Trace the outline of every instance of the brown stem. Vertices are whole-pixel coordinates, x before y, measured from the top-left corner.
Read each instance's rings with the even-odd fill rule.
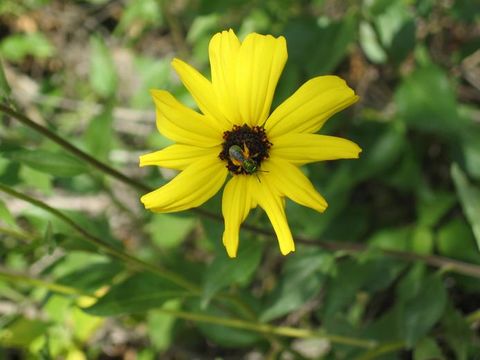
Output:
[[[152,190],[147,186],[131,178],[106,164],[99,161],[90,155],[86,153],[45,127],[35,122],[24,115],[16,111],[5,105],[0,103],[0,111],[16,119],[25,125],[40,133],[53,141],[74,155],[90,164],[91,165],[105,173],[139,190],[147,192]]]
[[[150,187],[116,170],[108,165],[101,162],[79,149],[48,129],[16,111],[5,105],[0,103],[0,111],[18,120],[27,126],[44,135],[74,155],[85,161],[94,167],[136,189],[145,192],[153,191]],[[377,249],[386,255],[408,261],[422,261],[431,266],[442,268],[461,274],[480,278],[480,266],[436,255],[423,255],[411,252],[385,249]],[[357,253],[365,251],[369,248],[368,245],[358,243],[346,242],[338,242],[307,239],[296,235],[295,241],[304,245],[321,247],[328,250],[335,251],[344,251],[350,253]],[[275,237],[275,234],[271,231],[248,224],[243,224],[242,228],[252,232],[270,237]],[[201,208],[191,209],[191,211],[201,216],[219,221],[223,221],[222,217]]]

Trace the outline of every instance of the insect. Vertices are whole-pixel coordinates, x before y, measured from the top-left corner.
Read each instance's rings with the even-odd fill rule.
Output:
[[[258,166],[255,160],[253,160],[250,156],[249,150],[244,143],[243,149],[237,145],[232,145],[229,149],[229,155],[230,159],[234,165],[242,167],[248,174],[252,174],[258,171]]]

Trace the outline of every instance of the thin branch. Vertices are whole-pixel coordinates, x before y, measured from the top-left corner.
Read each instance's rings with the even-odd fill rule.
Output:
[[[319,331],[306,329],[282,326],[275,326],[264,323],[256,323],[234,318],[220,318],[203,314],[193,313],[170,309],[164,309],[162,308],[158,310],[176,317],[197,322],[203,322],[231,327],[241,329],[254,331],[260,333],[297,338],[320,338],[328,340],[333,343],[353,346],[365,348],[373,348],[377,346],[377,341],[371,340],[353,338],[339,335],[329,334],[323,331]]]
[[[360,347],[369,349],[374,348],[379,344],[374,340],[353,338],[345,336],[333,334],[329,334],[323,331],[281,326],[277,326],[234,318],[226,318],[163,308],[158,308],[157,310],[181,319],[220,325],[233,328],[248,330],[267,335],[276,335],[297,338],[319,338],[326,339],[333,343]],[[70,286],[55,283],[23,274],[13,273],[0,267],[0,279],[12,282],[22,282],[34,286],[42,287],[58,293],[66,295],[87,296],[97,300],[97,295],[83,292],[83,291]]]
[[[149,187],[127,176],[106,164],[97,160],[97,159],[93,157],[59,136],[47,128],[35,122],[26,116],[16,111],[5,105],[0,103],[0,111],[16,119],[25,125],[35,130],[56,143],[71,153],[94,167],[111,176],[129,185],[138,190],[146,192],[152,191]]]
[[[146,185],[114,169],[108,165],[99,161],[81,150],[43,126],[36,123],[24,115],[14,110],[3,104],[0,104],[0,111],[18,120],[27,126],[44,135],[74,155],[85,161],[95,168],[140,191],[149,192],[153,190]],[[461,274],[480,278],[480,266],[448,258],[435,255],[421,255],[416,253],[404,251],[399,251],[379,248],[378,250],[386,255],[408,261],[421,261],[431,266],[446,269]],[[295,235],[294,240],[298,243],[310,246],[322,247],[322,248],[333,251],[344,251],[350,253],[356,253],[363,252],[369,249],[368,245],[364,244],[348,242],[338,242],[308,239]],[[275,237],[275,234],[271,231],[248,224],[243,224],[242,228],[252,232],[270,237]],[[222,217],[201,208],[198,208],[189,210],[203,217],[212,219],[216,221],[223,221]]]
[[[74,229],[83,236],[86,241],[110,255],[125,262],[129,267],[135,270],[145,270],[158,275],[194,293],[200,293],[200,289],[194,284],[183,278],[177,274],[161,267],[152,265],[132,256],[121,250],[117,249],[90,233],[62,212],[54,208],[39,200],[22,193],[16,191],[6,185],[0,184],[0,191],[4,192],[10,195],[23,200],[46,211],[61,220]]]
[[[436,255],[423,255],[412,252],[379,248],[372,248],[367,245],[363,244],[347,242],[335,242],[318,240],[313,240],[295,237],[295,241],[304,245],[320,247],[334,251],[344,251],[350,253],[360,253],[371,249],[376,250],[385,255],[410,262],[421,261],[431,266],[464,275],[480,278],[480,266],[449,258]]]
[[[134,271],[142,270],[150,272],[158,276],[168,280],[189,291],[194,294],[198,295],[202,293],[201,289],[195,284],[174,272],[162,267],[153,265],[128,254],[106,243],[86,230],[84,228],[62,212],[37,199],[31,197],[25,194],[19,192],[5,185],[0,183],[0,191],[4,192],[19,199],[23,200],[46,211],[61,220],[74,229],[83,236],[83,239],[113,257],[123,261]],[[229,301],[237,307],[243,314],[249,318],[255,318],[255,313],[248,304],[242,303],[244,302],[231,294],[219,293],[214,297],[217,299],[224,299]]]

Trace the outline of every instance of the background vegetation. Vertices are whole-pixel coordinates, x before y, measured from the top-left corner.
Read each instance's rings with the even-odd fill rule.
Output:
[[[296,359],[478,359],[480,314],[480,2],[473,0],[279,0],[180,0],[170,1],[144,0],[1,0],[0,5],[0,54],[4,68],[0,75],[0,357],[8,359]],[[209,74],[207,44],[213,33],[232,27],[241,37],[252,31],[286,36],[290,58],[277,90],[276,105],[308,79],[319,74],[337,74],[346,79],[362,98],[358,104],[331,119],[321,132],[353,139],[364,149],[360,160],[313,164],[304,169],[331,205],[323,216],[287,201],[288,218],[299,245],[296,253],[282,258],[265,215],[259,209],[251,214],[243,231],[238,259],[229,261],[221,244],[220,196],[214,198],[199,210],[172,215],[153,215],[141,208],[138,196],[170,179],[174,173],[159,168],[138,169],[138,156],[169,144],[155,129],[153,105],[147,89],[167,89],[189,106],[195,105],[170,68],[171,58],[180,57]]]

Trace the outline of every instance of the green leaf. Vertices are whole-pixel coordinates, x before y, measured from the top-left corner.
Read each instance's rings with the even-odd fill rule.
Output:
[[[312,251],[297,251],[296,256],[288,259],[282,274],[279,278],[279,283],[272,293],[267,298],[265,307],[260,317],[261,321],[269,321],[277,318],[297,309],[302,306],[316,295],[321,290],[321,286],[326,279],[326,275],[334,269],[335,263],[333,256],[320,250]]]
[[[0,219],[8,225],[12,226],[16,226],[16,224],[15,220],[13,216],[6,205],[5,202],[0,199]]]
[[[430,360],[432,359],[443,360],[445,359],[440,348],[433,338],[428,337],[423,339],[415,346],[413,360]]]
[[[69,177],[78,175],[87,172],[88,170],[87,166],[82,162],[76,158],[65,153],[59,153],[42,150],[22,150],[18,151],[13,151],[3,155],[13,160],[17,161],[36,170],[56,176],[61,177]]]
[[[412,229],[409,227],[401,227],[399,228],[381,229],[374,233],[368,241],[371,246],[383,249],[404,251],[407,250],[408,244],[409,239],[412,233]]]
[[[456,164],[453,164],[451,168],[451,174],[454,181],[457,192],[459,196],[464,213],[472,228],[472,230],[476,239],[478,249],[480,249],[480,189],[471,185],[465,175]]]
[[[476,348],[478,355],[478,348],[474,345],[475,330],[468,323],[462,313],[450,304],[449,305],[441,324],[443,329],[445,330],[445,334],[444,338],[447,344],[448,344],[455,354],[455,359],[460,360],[465,360],[473,358],[468,356],[469,348]]]
[[[473,263],[480,263],[480,255],[477,249],[475,239],[468,223],[463,218],[459,217],[451,220],[440,227],[437,234],[436,247],[441,255]]]
[[[168,314],[159,310],[151,310],[147,316],[148,334],[153,347],[158,351],[165,351],[172,345],[174,325],[177,319],[174,315]],[[168,310],[178,310],[180,307],[180,302],[177,300],[169,300],[161,307]]]
[[[387,57],[385,50],[383,49],[377,36],[372,25],[365,21],[360,23],[360,30],[359,34],[360,38],[360,44],[364,52],[368,59],[374,63],[383,63],[386,61]]]
[[[391,46],[389,50],[390,55],[397,64],[404,60],[413,49],[415,45],[415,38],[416,28],[414,20],[408,20],[402,24],[402,26],[395,35],[392,40]]]
[[[195,44],[196,42],[201,40],[201,38],[209,36],[218,28],[220,17],[218,13],[208,13],[210,14],[196,16],[189,28],[188,33],[186,39],[190,44]]]
[[[251,348],[253,344],[259,342],[262,338],[258,333],[251,331],[225,326],[213,324],[205,322],[197,322],[196,325],[203,335],[210,340],[219,345],[226,348],[231,348],[246,347]],[[199,302],[192,302],[189,309],[195,313],[199,313],[203,315],[207,315],[212,317],[225,318],[231,317],[231,312],[229,312],[224,308],[210,306],[206,309],[204,309]]]
[[[98,316],[114,316],[124,314],[139,313],[143,313],[148,310],[159,307],[168,300],[181,298],[187,294],[186,291],[168,281],[151,274],[135,274],[123,282],[113,286],[107,294],[101,298],[91,307],[84,309],[87,313]]]
[[[148,96],[144,96],[153,88],[169,88],[171,83],[171,68],[170,64],[171,60],[168,56],[161,59],[155,58],[137,56],[134,63],[136,72],[137,72],[140,84],[130,100],[131,105],[136,108],[144,108],[151,109],[152,99]]]
[[[427,255],[432,253],[433,249],[434,241],[434,237],[431,228],[423,226],[416,226],[411,237],[409,246],[409,250],[420,254]]]
[[[53,192],[53,182],[55,178],[51,174],[36,170],[31,167],[27,166],[21,166],[19,173],[20,178],[22,183],[28,187],[34,188],[40,191],[46,195],[51,195]]]
[[[360,159],[355,165],[358,170],[356,171],[354,176],[361,180],[378,174],[392,168],[392,167],[400,157],[405,150],[406,143],[403,129],[397,124],[393,124],[381,129],[383,130],[375,139],[375,140],[369,147],[365,149]]]
[[[111,284],[115,276],[121,272],[123,268],[118,263],[112,262],[102,263],[104,262],[94,262],[82,267],[72,269],[72,270],[62,277],[58,278],[57,283],[67,285],[75,284],[75,288],[88,292],[92,292],[98,290],[100,287]]]
[[[462,149],[465,166],[465,170],[467,171],[469,175],[475,179],[480,180],[480,141],[477,139],[480,139],[480,128],[476,127],[473,127],[464,133],[461,140],[460,145]]]
[[[140,35],[145,28],[149,25],[161,26],[163,21],[162,10],[159,2],[154,0],[131,0],[126,4],[118,26],[120,30],[127,33],[127,35]]]
[[[243,285],[247,283],[257,268],[261,259],[263,246],[259,241],[253,240],[247,242],[243,241],[240,246],[236,259],[231,259],[223,252],[217,256],[207,269],[205,275],[202,300],[202,305],[205,306],[216,293],[225,287],[236,284]]]
[[[333,71],[344,57],[350,44],[354,42],[357,32],[357,17],[353,13],[342,18],[342,21],[332,22],[325,26],[320,28],[314,39],[315,45],[308,49],[307,68],[312,75],[323,74],[327,74]]]
[[[427,334],[440,319],[444,312],[447,301],[447,294],[441,278],[438,275],[434,274],[424,278],[420,289],[416,295],[410,299],[406,301],[404,305],[403,326],[406,344],[410,347],[416,344],[421,338]]]
[[[430,65],[417,69],[408,76],[397,89],[395,96],[395,101],[398,108],[398,114],[409,127],[424,131],[443,135],[449,139],[456,135],[460,135],[468,126],[468,122],[458,116],[457,109],[457,103],[454,90],[445,72],[434,65]]]
[[[307,69],[309,75],[327,74],[333,71],[344,57],[350,44],[355,41],[357,24],[358,20],[354,13],[345,15],[340,21],[332,21],[326,18],[319,21],[300,19],[294,20],[288,24],[284,31],[289,47],[289,59],[303,68]]]
[[[6,37],[0,44],[0,54],[8,60],[15,62],[19,62],[29,55],[36,58],[44,58],[52,56],[54,53],[54,47],[46,37],[41,33],[29,33],[25,34],[16,34]]]
[[[431,227],[435,226],[446,213],[455,205],[456,199],[455,195],[453,193],[445,192],[429,192],[421,192],[417,198],[417,214],[418,224],[424,226]]]
[[[109,49],[101,38],[93,35],[90,40],[91,55],[90,60],[90,83],[94,91],[99,95],[106,98],[111,97],[115,94],[118,81],[116,70]]]
[[[112,146],[113,140],[113,136],[112,125],[113,121],[112,110],[110,106],[106,106],[102,112],[91,119],[84,135],[85,143],[87,150],[97,159],[108,162],[108,156]]]
[[[24,318],[19,318],[12,323],[8,326],[0,330],[0,345],[8,347],[28,347],[35,339],[44,334],[48,327],[48,324],[42,321],[38,320],[32,320]]]
[[[376,256],[374,252],[373,257],[368,254],[366,260],[360,261],[356,259],[350,259],[345,261],[339,266],[336,274],[329,279],[323,308],[321,314],[327,321],[342,314],[345,308],[349,308],[353,305],[356,294],[360,291],[376,292],[381,290],[390,285],[398,276],[404,267],[404,264],[391,260]]]
[[[189,217],[181,217],[169,214],[155,214],[152,218],[151,222],[147,224],[146,229],[154,243],[159,247],[163,249],[169,249],[177,246],[184,241],[188,234],[190,234],[197,223],[195,218]]]

